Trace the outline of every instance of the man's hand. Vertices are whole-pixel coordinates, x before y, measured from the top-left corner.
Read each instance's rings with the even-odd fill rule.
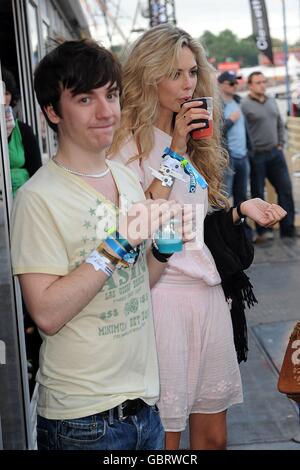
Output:
[[[192,241],[196,236],[196,231],[195,233],[194,225],[195,215],[192,206],[187,204],[185,206],[184,204],[183,219],[183,241],[186,242]]]
[[[250,218],[257,223],[262,226],[267,227],[271,227],[277,223],[285,217],[287,213],[282,207],[276,204],[271,204],[259,198],[255,198],[243,202],[240,207],[242,214]]]
[[[135,203],[130,209],[127,214],[120,215],[119,226],[118,230],[121,235],[128,240],[132,246],[137,246],[143,241],[153,237],[152,236],[159,228],[163,224],[176,216],[177,214],[182,213],[182,206],[174,201],[168,201],[161,199],[152,200],[148,199],[146,201]]]

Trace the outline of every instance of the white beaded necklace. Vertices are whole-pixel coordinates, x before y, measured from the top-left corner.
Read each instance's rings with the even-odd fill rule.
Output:
[[[72,170],[69,168],[65,166],[60,162],[54,159],[52,159],[55,164],[60,167],[64,169],[68,172],[75,175],[80,176],[94,178],[100,178],[105,176],[109,173],[110,169],[108,166],[107,168],[104,172],[96,174],[91,174],[79,172]]]

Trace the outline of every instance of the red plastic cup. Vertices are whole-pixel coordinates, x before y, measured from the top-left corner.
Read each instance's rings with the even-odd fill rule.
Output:
[[[201,128],[193,130],[191,133],[192,138],[195,140],[199,140],[205,138],[211,138],[213,134],[213,97],[201,97],[197,98],[194,98],[185,102],[202,101],[202,105],[199,106],[199,108],[203,108],[209,110],[209,119],[201,119],[193,120],[192,123],[203,123],[206,125]]]

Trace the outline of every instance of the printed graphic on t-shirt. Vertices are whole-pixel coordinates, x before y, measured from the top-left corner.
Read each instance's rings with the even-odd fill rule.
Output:
[[[145,243],[141,248],[139,257],[137,262],[134,266],[127,268],[116,269],[112,277],[108,279],[96,297],[101,297],[101,311],[98,316],[99,317],[98,336],[104,336],[110,335],[115,339],[135,332],[143,327],[150,314],[150,293],[144,287],[148,285],[147,277],[148,277],[145,254]],[[112,228],[117,226],[117,208],[112,205],[97,198],[88,210],[88,212],[82,221],[82,235],[81,237],[82,245],[78,250],[74,252],[70,265],[71,271],[83,263],[90,252],[94,250],[99,243],[99,239],[105,239]],[[100,305],[100,298],[96,304]],[[127,207],[132,204],[127,202]]]
[[[112,204],[110,205],[98,198],[96,198],[93,204],[91,204],[86,215],[82,221],[82,234],[81,238],[82,246],[78,250],[73,253],[73,257],[70,261],[70,271],[80,266],[85,260],[89,253],[94,250],[99,243],[99,240],[102,240],[108,236],[109,231],[117,226],[117,213],[116,209]]]
[[[146,268],[146,259],[142,251],[136,264],[132,267],[125,269],[116,270],[113,276],[107,280],[102,289],[106,300],[110,300],[109,304],[110,308],[103,311],[99,316],[101,320],[101,325],[98,329],[99,336],[111,335],[116,338],[130,334],[142,328],[145,324],[150,314],[149,292],[143,290],[145,283],[145,276],[148,276]]]

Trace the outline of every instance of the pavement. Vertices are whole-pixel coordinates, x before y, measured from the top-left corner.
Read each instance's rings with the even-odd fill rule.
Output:
[[[244,388],[244,404],[233,407],[228,413],[228,439],[229,449],[300,450],[300,442],[295,442],[294,438],[300,441],[300,429],[298,411],[298,406],[284,395],[280,394],[277,390],[278,375],[290,334],[296,322],[300,320],[299,304],[300,300],[300,279],[299,275],[300,263],[300,239],[279,239],[277,233],[277,238],[273,241],[256,247],[254,264],[248,271],[259,303],[253,308],[247,312],[249,335],[249,352],[248,361],[240,366]]]
[[[240,367],[244,393],[244,403],[230,408],[228,412],[228,450],[300,450],[300,427],[298,411],[298,406],[284,395],[277,391],[278,376],[290,334],[296,322],[300,320],[300,239],[280,239],[277,232],[274,240],[255,247],[255,257],[253,265],[247,272],[253,285],[258,304],[246,311],[248,327],[249,349],[247,362],[241,363]],[[181,448],[189,448],[187,429],[182,435]]]

